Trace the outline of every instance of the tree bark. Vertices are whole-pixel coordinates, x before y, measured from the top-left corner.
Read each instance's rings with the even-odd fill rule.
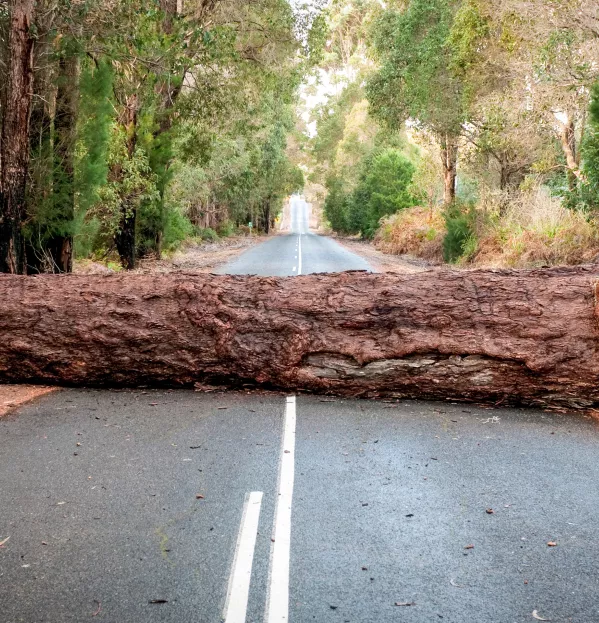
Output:
[[[563,153],[566,159],[568,180],[569,189],[573,192],[576,188],[577,182],[582,176],[579,165],[579,161],[577,153],[575,126],[572,116],[568,115],[566,122],[562,124],[562,130],[560,136]]]
[[[80,66],[79,57],[75,55],[60,59],[54,128],[55,132],[54,139],[54,186],[56,231],[48,242],[48,251],[51,255],[53,272],[64,273],[72,272],[73,252],[73,227],[75,215],[75,159],[76,129],[79,94],[78,86]]]
[[[456,137],[447,134],[442,137],[440,142],[441,148],[441,155],[444,179],[444,205],[450,205],[455,201],[456,195],[457,169],[457,159],[458,147]]]
[[[104,386],[223,384],[232,386],[255,385],[294,391],[310,391],[351,396],[378,396],[483,401],[495,403],[585,408],[599,404],[598,266],[529,271],[433,271],[412,275],[349,273],[282,278],[174,274],[164,275],[56,276],[0,276],[0,382],[33,382]]]
[[[121,207],[120,224],[119,229],[115,236],[115,242],[123,267],[132,271],[136,265],[136,235],[137,209],[129,197],[123,197]],[[128,97],[121,121],[126,130],[128,159],[133,159],[137,142],[138,96],[134,94]],[[117,176],[123,172],[117,172]]]
[[[35,2],[31,0],[13,0],[10,4],[10,13],[8,43],[8,66],[0,147],[0,272],[22,274],[26,273],[25,243],[22,228],[26,207],[26,185],[29,161],[29,127],[32,96],[34,40],[31,31]]]

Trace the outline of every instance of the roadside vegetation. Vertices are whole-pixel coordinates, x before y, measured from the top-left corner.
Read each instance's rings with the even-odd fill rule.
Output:
[[[333,0],[327,14],[330,32],[320,71],[320,82],[332,85],[330,98],[313,112],[317,132],[312,141],[313,170],[309,180],[326,188],[321,195],[325,217],[335,232],[371,239],[383,251],[466,265],[523,267],[589,262],[599,255],[599,7],[584,0],[526,0],[411,0],[380,3],[374,0]]]
[[[186,239],[211,240],[250,230],[269,232],[287,194],[303,187],[303,173],[287,155],[287,137],[295,126],[294,102],[297,89],[321,50],[321,18],[297,2],[293,7],[285,0],[100,0],[92,2],[14,0],[0,5],[0,121],[2,125],[0,192],[0,272],[71,272],[74,258],[117,262],[127,269],[135,268],[140,258],[172,252]]]

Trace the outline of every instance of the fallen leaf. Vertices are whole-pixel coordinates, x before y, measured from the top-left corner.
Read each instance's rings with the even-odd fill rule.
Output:
[[[394,606],[414,606],[417,604],[414,602],[395,602]]]
[[[463,548],[467,550],[474,549],[474,545],[472,544],[468,545]]]
[[[153,402],[155,403],[149,403],[149,406],[156,406],[159,404],[157,403]]]
[[[101,611],[102,605],[101,607],[101,602],[98,600],[94,600],[98,605],[98,607],[96,611],[90,616],[94,617],[97,616]]]
[[[493,514],[496,512],[491,508],[487,509],[486,508],[486,513],[489,514]]]
[[[7,536],[4,540],[0,541],[0,547],[4,546],[4,544],[10,539],[10,535],[8,538]]]
[[[546,544],[550,547],[556,547],[558,545],[557,542],[556,542],[551,541]]]
[[[152,604],[164,604],[169,603],[168,600],[162,599],[158,599],[154,600],[149,600],[149,603]]]
[[[533,610],[532,615],[532,617],[540,621],[551,621],[551,619],[544,618],[539,615],[537,610]]]
[[[462,585],[460,585],[455,582],[455,580],[451,579],[450,580],[450,584],[455,587],[458,588],[466,588]]]
[[[196,495],[196,499],[202,500],[200,499],[205,499],[203,495],[199,494]]]
[[[409,514],[405,515],[405,517],[410,518],[414,517],[414,514]]]

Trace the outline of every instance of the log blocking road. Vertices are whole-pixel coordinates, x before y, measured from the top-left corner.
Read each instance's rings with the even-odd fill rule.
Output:
[[[93,620],[115,623],[286,623],[488,622],[518,623],[543,619],[571,623],[599,623],[599,541],[596,516],[599,503],[599,424],[582,414],[559,415],[530,410],[478,408],[470,405],[407,401],[391,402],[238,393],[204,394],[187,391],[102,391],[69,389],[45,397],[0,420],[0,623],[63,623]],[[360,260],[328,239],[308,234],[306,204],[294,198],[291,235],[277,237],[241,256],[226,272],[288,271],[308,272],[356,267]]]

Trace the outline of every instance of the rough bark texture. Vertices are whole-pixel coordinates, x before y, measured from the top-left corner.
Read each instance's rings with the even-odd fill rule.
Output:
[[[0,272],[22,274],[26,272],[25,243],[21,228],[25,213],[25,196],[29,159],[29,127],[32,96],[34,40],[31,31],[33,13],[35,4],[34,0],[14,0],[10,5],[10,15],[8,41],[8,66],[0,143]]]
[[[457,154],[458,152],[457,139],[450,135],[444,135],[441,140],[441,153],[444,181],[444,204],[449,205],[455,201],[456,193],[457,171]]]
[[[18,276],[0,276],[0,382],[34,382],[116,386],[153,384],[190,385],[194,383],[233,384],[262,384],[291,391],[307,390],[353,396],[391,396],[469,400],[580,408],[599,404],[599,332],[596,295],[599,267],[523,271],[434,271],[410,275],[370,274],[355,272],[287,278],[200,275]]]
[[[55,118],[54,119],[55,142],[54,185],[55,200],[54,210],[59,226],[48,242],[47,247],[52,259],[52,272],[63,273],[72,273],[73,249],[73,224],[75,217],[75,165],[76,133],[79,93],[78,85],[80,69],[79,57],[74,54],[60,59]]]

